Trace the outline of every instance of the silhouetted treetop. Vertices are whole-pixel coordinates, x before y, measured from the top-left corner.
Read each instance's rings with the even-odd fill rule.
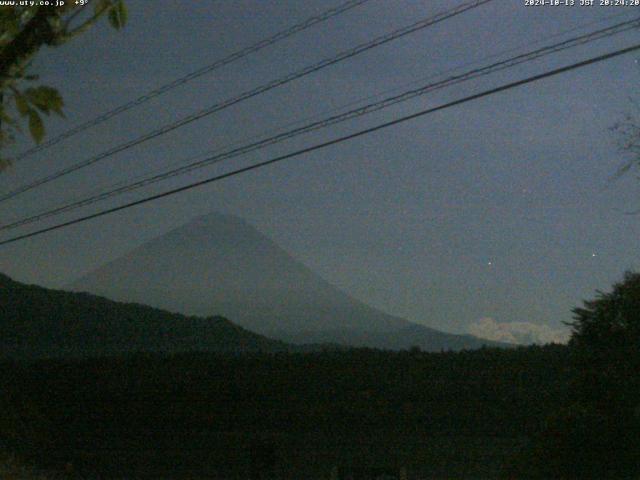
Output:
[[[575,346],[602,348],[618,348],[626,346],[637,345],[640,338],[640,273],[626,272],[622,282],[614,284],[612,291],[608,293],[598,292],[597,299],[584,302],[584,307],[573,309],[574,321],[568,324],[573,328],[571,343]]]

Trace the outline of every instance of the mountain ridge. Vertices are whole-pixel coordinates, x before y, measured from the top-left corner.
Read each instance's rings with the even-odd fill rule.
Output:
[[[297,342],[303,341],[302,333],[310,339],[322,338],[329,342],[347,345],[397,349],[415,346],[432,350],[471,348],[500,344],[467,335],[457,335],[439,331],[380,311],[350,296],[315,273],[243,219],[232,215],[212,213],[197,218],[139,246],[122,256],[88,273],[69,286],[76,291],[87,291],[119,301],[133,301],[184,314],[204,316],[219,314],[254,332],[282,340],[295,338]],[[393,341],[385,342],[385,336],[394,337]]]
[[[221,316],[199,317],[176,314],[142,304],[117,302],[89,293],[49,289],[35,285],[29,285],[14,281],[4,274],[0,274],[0,346],[3,356],[23,358],[103,356],[143,352],[172,353],[194,351],[231,353],[236,352],[261,352],[294,351],[296,347],[250,332]]]

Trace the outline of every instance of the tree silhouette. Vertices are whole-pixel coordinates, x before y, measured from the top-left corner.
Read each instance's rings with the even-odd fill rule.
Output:
[[[548,419],[548,425],[539,442],[537,454],[545,466],[542,470],[543,476],[554,474],[561,478],[636,479],[640,474],[640,449],[636,440],[640,434],[640,395],[640,274],[627,271],[622,282],[616,283],[609,293],[598,291],[595,299],[582,302],[584,306],[573,309],[572,336],[569,344],[572,375],[570,390],[570,404]]]
[[[626,272],[622,282],[614,284],[613,289],[609,294],[598,291],[598,297],[594,300],[584,302],[584,308],[574,308],[574,321],[569,323],[572,328],[572,344],[593,348],[619,348],[632,344],[637,343],[640,338],[640,273]]]
[[[640,369],[640,273],[626,272],[623,281],[615,284],[611,292],[607,293],[599,292],[595,300],[585,301],[583,307],[573,309],[574,321],[568,324],[572,327],[572,337],[570,342],[574,355],[574,365],[580,376],[577,386],[580,399],[607,409],[614,407],[629,412],[635,411],[639,404],[640,381],[638,373]]]
[[[568,356],[569,388],[567,400],[557,405],[555,412],[547,417],[544,428],[534,439],[530,448],[523,451],[505,471],[505,478],[566,479],[640,479],[640,448],[637,440],[640,436],[640,327],[640,274],[627,271],[622,282],[616,283],[609,293],[598,291],[595,299],[584,301],[583,306],[573,309],[573,321],[568,323],[572,330]]]

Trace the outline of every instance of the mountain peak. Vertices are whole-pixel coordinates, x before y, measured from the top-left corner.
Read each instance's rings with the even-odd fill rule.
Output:
[[[357,300],[335,287],[305,266],[244,220],[233,215],[213,212],[194,219],[182,226],[152,240],[78,280],[72,287],[116,300],[146,304],[174,312],[205,317],[221,315],[252,331],[280,339],[304,336],[311,341],[320,338],[331,341],[359,335],[384,337],[388,333],[401,331],[412,325],[446,337],[457,337],[418,326],[404,319],[384,313]]]
[[[225,224],[232,225],[240,225],[249,226],[249,224],[242,218],[232,214],[213,211],[209,213],[195,217],[185,224],[177,228],[182,228],[188,225],[197,226],[207,226],[218,227]]]

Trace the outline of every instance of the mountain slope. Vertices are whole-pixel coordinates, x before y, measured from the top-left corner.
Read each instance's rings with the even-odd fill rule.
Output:
[[[285,344],[248,331],[219,316],[206,318],[190,317],[164,311],[143,305],[119,303],[89,294],[52,290],[16,282],[0,273],[0,351],[4,356],[17,357],[68,356],[89,356],[119,354],[138,351],[173,352],[197,350],[215,352],[282,351],[291,349]]]
[[[244,221],[236,217],[216,213],[199,218],[148,242],[116,260],[95,270],[71,285],[74,290],[90,292],[118,300],[143,303],[171,311],[204,316],[220,314],[249,329],[274,338],[294,339],[298,342],[324,341],[384,348],[403,348],[414,345],[430,350],[472,348],[492,343],[475,337],[449,334],[418,325],[375,309],[351,297],[322,279]]]

